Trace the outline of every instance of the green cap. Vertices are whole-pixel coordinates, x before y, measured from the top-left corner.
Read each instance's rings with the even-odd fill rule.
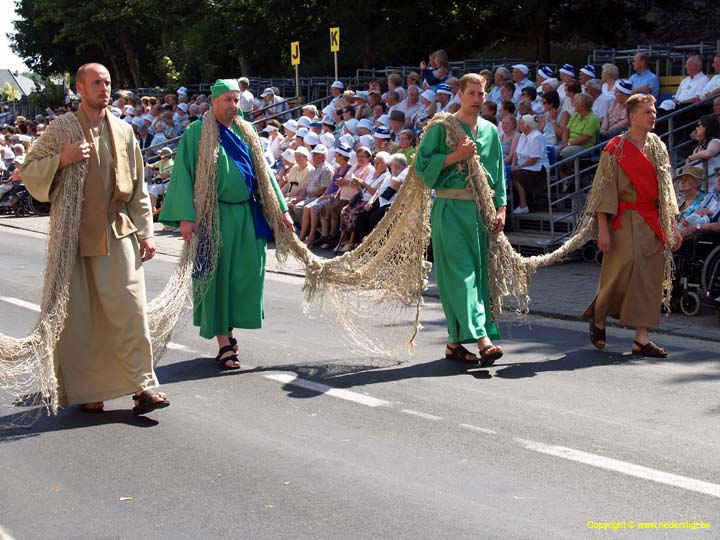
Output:
[[[225,93],[229,91],[236,91],[240,92],[240,90],[236,79],[218,79],[211,87],[211,97],[216,98]]]

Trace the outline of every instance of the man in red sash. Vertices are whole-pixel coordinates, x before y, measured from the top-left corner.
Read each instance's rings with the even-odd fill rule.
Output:
[[[659,325],[660,308],[662,299],[666,239],[660,224],[660,208],[662,203],[675,216],[678,212],[673,189],[660,189],[660,182],[669,182],[669,174],[659,174],[656,152],[650,150],[649,138],[657,138],[649,132],[654,128],[656,115],[653,96],[638,94],[628,99],[626,106],[630,123],[629,131],[612,139],[603,151],[598,172],[612,171],[600,199],[596,214],[598,225],[598,247],[604,255],[599,285],[594,299],[581,318],[590,321],[590,338],[595,347],[603,349],[606,342],[605,328],[607,316],[619,319],[620,324],[636,329],[632,352],[638,356],[667,357],[667,352],[649,340],[648,329]],[[681,245],[681,239],[677,230],[671,241],[675,250]],[[661,201],[662,193],[673,200]],[[610,165],[612,160],[617,160],[617,166]],[[663,145],[661,151],[666,152]]]

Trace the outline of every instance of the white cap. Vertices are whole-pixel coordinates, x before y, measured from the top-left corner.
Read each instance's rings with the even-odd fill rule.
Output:
[[[347,134],[343,134],[339,139],[339,141],[343,144],[352,148],[355,144],[355,138],[351,135]]]
[[[290,149],[286,149],[281,155],[281,159],[282,158],[292,163],[295,163],[295,155],[294,150]]]
[[[186,87],[182,86],[181,87],[177,89],[177,94],[187,95],[188,91]]]
[[[328,153],[328,149],[325,145],[321,144],[318,144],[313,148],[312,153],[314,153],[321,154],[327,157]]]
[[[434,94],[436,93],[429,89],[421,93],[420,97],[426,99],[426,100],[431,102],[435,100],[436,95]]]
[[[353,118],[346,121],[345,122],[345,126],[350,133],[352,134],[356,134],[359,123],[359,121],[358,120]]]
[[[151,124],[154,120],[153,116],[150,114],[148,113],[144,115],[143,114],[142,118],[145,122],[146,121]]]
[[[125,110],[126,115],[134,115],[135,113],[135,108],[132,106],[128,106]]]
[[[278,131],[278,128],[275,126],[271,124],[267,124],[263,130],[265,132],[271,133],[270,132]]]
[[[188,105],[185,103],[180,103],[177,108],[181,110],[185,113],[189,112],[188,111]]]
[[[308,158],[310,157],[310,153],[307,148],[303,146],[299,146],[295,151],[296,154],[301,154]]]
[[[529,73],[529,69],[527,65],[523,64],[516,64],[512,66],[513,71],[514,70],[518,70],[522,72],[522,73],[526,75]]]
[[[541,84],[541,87],[546,85],[550,85],[551,86],[555,89],[557,89],[559,85],[559,83],[558,79],[554,78],[549,78],[544,80]]]
[[[298,128],[298,124],[296,120],[292,119],[289,120],[282,124],[285,129],[294,132],[296,132]]]
[[[344,85],[341,81],[337,80],[331,84],[331,88],[337,88],[341,90],[344,90]]]
[[[389,127],[390,123],[390,119],[388,114],[383,114],[378,118],[377,123],[381,124],[386,127]]]
[[[331,133],[326,132],[326,133],[321,134],[319,138],[320,139],[320,143],[329,148],[333,147],[335,144],[335,138],[333,134]]]
[[[658,106],[662,109],[667,111],[671,111],[675,109],[676,107],[676,103],[671,99],[666,99]]]
[[[9,160],[14,158],[14,154],[12,150],[10,148],[6,147],[2,149],[2,156],[3,160]]]
[[[137,116],[139,117],[134,117],[132,120],[132,124],[138,127],[145,127],[145,125],[143,119],[144,118]]]
[[[312,146],[316,145],[320,142],[319,140],[319,136],[315,133],[311,131],[310,131],[303,137],[303,141],[304,143]]]
[[[261,94],[261,97],[265,97],[268,95],[274,95],[274,93],[272,89],[268,87],[263,90]]]
[[[310,126],[311,120],[309,117],[305,116],[301,116],[297,121],[297,125],[300,127],[304,127],[309,128]]]
[[[364,128],[370,131],[372,131],[374,127],[373,122],[366,118],[362,118],[364,119],[359,120],[357,128]]]
[[[309,129],[305,127],[300,127],[296,132],[296,137],[299,137],[303,138],[309,133]]]
[[[372,135],[363,135],[359,137],[359,141],[362,146],[362,147],[366,147],[371,150],[374,146],[374,139]]]

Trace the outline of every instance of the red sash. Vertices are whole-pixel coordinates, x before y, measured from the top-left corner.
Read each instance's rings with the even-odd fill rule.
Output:
[[[657,172],[650,161],[635,145],[630,142],[621,143],[622,136],[617,136],[608,143],[603,151],[614,153],[618,158],[618,162],[631,181],[637,192],[636,203],[620,200],[617,214],[612,222],[612,227],[618,229],[621,225],[621,217],[625,210],[636,210],[665,246],[665,237],[660,225],[659,206],[658,208],[659,193],[657,177]]]

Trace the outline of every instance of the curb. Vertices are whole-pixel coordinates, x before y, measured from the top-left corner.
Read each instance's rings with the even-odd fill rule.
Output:
[[[706,336],[700,336],[680,330],[658,328],[653,330],[653,333],[664,335],[669,335],[709,342],[720,343],[720,337]],[[575,322],[580,322],[579,316],[541,310],[533,310],[531,309],[528,314],[534,316],[551,319]],[[304,278],[306,274],[299,272],[274,269],[266,265],[266,272],[268,273],[295,277]],[[27,227],[1,222],[0,223],[0,228],[5,227],[17,230],[21,230],[41,234],[47,236],[48,232],[40,231]],[[156,249],[156,253],[169,257],[177,258],[178,254],[165,251],[160,249]],[[427,291],[423,293],[423,297],[439,299],[440,295],[436,292]],[[627,328],[619,324],[608,321],[606,326],[614,328]]]

